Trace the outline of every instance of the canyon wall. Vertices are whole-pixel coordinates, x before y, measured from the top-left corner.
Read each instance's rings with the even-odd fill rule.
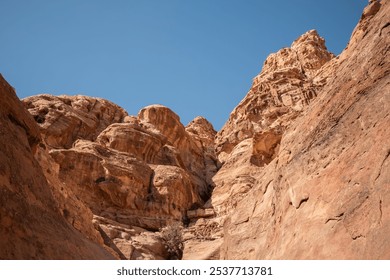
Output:
[[[326,80],[316,97],[302,114],[290,123],[283,133],[277,154],[271,162],[253,175],[255,182],[224,224],[224,241],[221,251],[222,259],[390,259],[390,243],[388,239],[390,232],[390,142],[389,134],[390,108],[390,62],[389,58],[390,32],[389,26],[390,4],[386,1],[373,1],[365,10],[359,23],[352,35],[350,43],[340,56],[333,59],[320,68],[314,78],[326,75]]]
[[[246,96],[233,111],[219,133],[204,117],[197,117],[186,126],[181,123],[178,115],[163,105],[152,105],[141,109],[137,116],[131,116],[119,106],[101,98],[42,94],[18,100],[12,87],[0,76],[0,128],[0,209],[0,259],[316,259],[390,259],[390,207],[390,132],[388,126],[390,122],[390,65],[389,61],[390,5],[387,1],[370,1],[353,33],[346,49],[337,57],[327,50],[324,39],[314,30],[307,31],[289,46],[268,57]],[[179,229],[183,244],[168,245],[165,235],[168,229]],[[175,250],[184,246],[184,253]]]

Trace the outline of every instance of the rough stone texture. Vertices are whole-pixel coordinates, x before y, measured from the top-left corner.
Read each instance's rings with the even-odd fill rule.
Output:
[[[100,245],[90,240],[70,226],[62,216],[58,208],[53,194],[57,190],[49,185],[41,168],[34,156],[41,139],[39,129],[31,116],[23,107],[11,86],[0,76],[0,92],[1,96],[0,109],[0,216],[0,259],[110,259],[115,258]]]
[[[70,148],[74,142],[78,139],[94,140],[100,132],[112,123],[120,122],[128,115],[123,109],[107,100],[78,95],[74,96],[67,96],[63,95],[58,97],[47,94],[42,94],[23,99],[25,106],[41,128],[41,131],[44,142],[51,147],[56,148]]]
[[[40,165],[48,183],[53,189],[52,193],[56,203],[56,205],[62,215],[68,222],[72,226],[90,239],[100,244],[103,244],[103,240],[96,228],[92,223],[93,213],[64,182],[60,180],[57,171],[59,168],[58,164],[53,160],[44,144],[40,143],[35,154],[36,159]]]
[[[322,90],[317,92],[317,97],[302,116],[295,120],[283,134],[278,156],[254,176],[257,180],[253,187],[238,205],[233,214],[226,220],[224,228],[224,243],[221,250],[221,257],[225,259],[390,259],[390,245],[388,238],[390,231],[390,167],[389,163],[390,147],[389,127],[390,119],[390,61],[389,57],[390,33],[389,23],[390,5],[388,1],[374,1],[365,10],[348,46],[340,56],[333,59],[323,72],[330,73]]]
[[[277,129],[271,129],[261,133],[255,133],[253,137],[242,141],[234,147],[221,168],[212,179],[215,186],[210,200],[206,203],[205,207],[213,207],[218,216],[229,214],[237,205],[240,200],[246,197],[247,192],[257,183],[257,176],[260,168],[270,163],[276,156],[278,152],[281,139],[281,132]]]
[[[98,216],[94,216],[94,222],[99,229],[102,236],[103,236],[105,243],[109,246],[119,255],[121,259],[138,260],[162,260],[168,258],[168,253],[162,242],[160,234],[148,231],[142,228],[130,225],[122,224],[110,219]]]
[[[197,117],[189,123],[186,127],[187,132],[196,144],[197,146],[202,148],[203,154],[204,169],[202,176],[205,180],[208,186],[206,197],[210,195],[212,190],[215,186],[212,178],[217,172],[221,165],[217,158],[215,150],[214,140],[217,132],[216,132],[211,124],[205,118],[201,117]]]
[[[255,175],[259,172],[258,167],[262,167],[268,164],[276,157],[284,130],[304,111],[317,95],[318,91],[325,85],[330,70],[323,70],[322,66],[326,66],[334,56],[327,51],[324,39],[320,37],[315,30],[311,30],[294,41],[290,48],[285,48],[269,56],[264,63],[261,73],[254,79],[252,87],[246,96],[232,112],[228,121],[217,135],[215,141],[216,148],[219,160],[224,164],[213,179],[214,190],[211,199],[207,204],[208,207],[213,207],[219,215],[224,215],[235,209],[237,204],[253,186],[257,180]]]
[[[166,224],[167,220],[173,219],[180,220],[187,209],[193,204],[201,201],[191,178],[183,169],[174,166],[154,165],[150,166],[146,163],[117,150],[107,148],[86,140],[79,140],[72,149],[51,150],[50,154],[59,167],[58,174],[59,179],[89,207],[95,215],[106,217],[121,223],[128,224],[153,230],[157,230]]]
[[[137,116],[130,116],[118,106],[102,99],[79,96],[63,96],[39,95],[22,100],[32,118],[18,101],[12,88],[1,78],[0,127],[0,235],[0,258],[23,259],[45,258],[62,259],[84,258],[167,259],[173,256],[164,244],[163,227],[183,222],[184,259],[390,259],[390,244],[387,237],[390,233],[390,141],[388,125],[390,117],[389,72],[390,4],[386,1],[370,1],[344,52],[336,58],[326,50],[324,41],[313,29],[299,37],[291,46],[269,56],[247,95],[234,110],[222,130],[217,133],[206,119],[198,117],[184,127],[175,113],[162,105],[151,105],[141,110]]]
[[[229,119],[221,130],[217,133],[216,144],[217,152],[220,160],[224,162],[232,150],[239,142],[271,128],[276,128],[283,129],[293,120],[297,117],[302,110],[317,96],[317,92],[321,89],[323,81],[315,78],[318,71],[323,65],[334,57],[326,48],[324,39],[320,37],[315,30],[311,30],[300,37],[291,45],[291,48],[285,48],[269,56],[264,63],[262,71],[258,76],[254,78],[252,86],[246,96],[232,112]]]
[[[167,252],[156,246],[148,247],[148,242],[161,243],[161,239],[154,233],[174,220],[181,221],[187,219],[187,210],[203,204],[210,196],[212,177],[217,170],[217,161],[213,146],[213,140],[216,133],[209,122],[202,118],[195,119],[186,130],[175,113],[162,105],[152,105],[141,110],[138,116],[129,116],[119,107],[105,100],[80,96],[73,97],[61,96],[39,95],[22,100],[40,127],[44,139],[36,156],[49,181],[53,184],[58,192],[56,198],[57,204],[63,215],[76,229],[90,238],[109,247],[118,256],[123,259],[161,259],[167,257]],[[125,237],[131,227],[142,228],[142,233],[132,234],[130,238]]]
[[[201,137],[193,138],[191,133],[188,133],[177,115],[168,108],[160,105],[152,105],[140,110],[138,117],[127,118],[125,123],[120,123],[112,124],[98,136],[97,142],[104,146],[126,153],[136,158],[149,164],[176,166],[186,171],[191,178],[197,189],[198,194],[203,200],[207,200],[210,195],[211,188],[210,185],[211,178],[217,170],[215,153],[211,152],[212,148],[208,142],[201,142],[207,139],[212,139],[216,133],[207,121],[198,125],[205,128]]]
[[[223,233],[221,223],[222,225],[222,220],[219,218],[213,218],[209,219],[210,215],[203,215],[206,214],[210,214],[205,211],[200,211],[202,212],[193,223],[191,223],[189,227],[183,230],[183,234],[185,246],[184,250],[183,259],[188,260],[216,260],[220,258],[220,248],[222,244],[223,240]]]

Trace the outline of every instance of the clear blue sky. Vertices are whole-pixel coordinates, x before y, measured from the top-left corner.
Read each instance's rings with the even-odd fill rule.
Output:
[[[264,60],[271,53],[289,45],[300,35],[311,29],[316,29],[326,40],[328,48],[337,55],[345,47],[367,1],[361,0],[156,0],[0,0],[0,71],[16,90],[20,98],[40,93],[63,94],[81,94],[106,98],[125,108],[129,114],[137,114],[142,107],[152,104],[162,104],[169,107],[179,115],[184,125],[198,115],[202,115],[212,122],[217,130],[224,124],[232,110],[246,94],[250,87],[252,78],[260,71]]]

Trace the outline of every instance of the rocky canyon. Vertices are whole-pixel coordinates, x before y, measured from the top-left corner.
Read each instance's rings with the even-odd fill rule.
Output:
[[[0,75],[0,259],[119,259],[140,260],[193,259],[390,259],[390,27],[390,1],[369,1],[344,51],[338,57],[328,51],[324,40],[316,30],[310,30],[295,40],[290,46],[268,56],[246,95],[231,113],[221,131],[215,131],[211,123],[203,117],[197,117],[184,127],[175,111],[161,105],[151,105],[141,109],[136,116],[130,115],[121,107],[107,100],[93,97],[41,94],[19,100],[12,86]]]

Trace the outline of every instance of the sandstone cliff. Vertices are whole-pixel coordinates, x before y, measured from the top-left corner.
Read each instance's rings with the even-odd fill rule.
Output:
[[[187,210],[203,204],[210,196],[212,177],[217,171],[213,140],[216,132],[204,118],[197,118],[186,128],[181,124],[178,116],[168,108],[160,105],[152,105],[141,110],[137,116],[130,116],[121,108],[105,100],[82,96],[64,96],[56,97],[45,94],[23,99],[24,104],[36,121],[41,131],[43,139],[37,157],[49,181],[61,187],[62,196],[58,197],[65,218],[79,231],[89,236],[95,236],[98,231],[104,240],[105,244],[110,247],[123,259],[159,259],[170,258],[157,231],[167,225],[176,222],[181,223],[187,219]],[[85,220],[95,225],[97,231],[86,227]]]
[[[348,46],[339,57],[335,58],[320,70],[321,75],[327,74],[326,82],[317,93],[317,97],[302,115],[289,125],[282,135],[279,151],[272,161],[254,176],[255,182],[224,225],[224,242],[220,256],[226,259],[390,259],[390,245],[388,238],[390,231],[390,171],[389,158],[390,150],[389,131],[390,93],[389,26],[390,4],[386,1],[373,1],[365,10]]]
[[[130,116],[120,107],[104,99],[81,96],[55,96],[44,94],[27,98],[20,102],[7,82],[1,76],[0,129],[0,230],[2,237],[0,259],[94,259],[120,258],[125,259],[168,259],[181,258],[181,244],[170,244],[167,240],[165,226],[183,224],[184,259],[388,259],[390,250],[387,238],[390,232],[389,121],[389,40],[390,4],[385,1],[370,1],[346,49],[337,57],[327,51],[324,39],[313,29],[294,41],[290,48],[285,48],[267,58],[259,75],[255,77],[247,95],[233,111],[221,131],[216,132],[206,119],[197,117],[185,127],[175,113],[160,104],[142,108],[137,116]]]
[[[0,110],[0,232],[0,259],[111,259],[115,257],[106,250],[98,238],[89,238],[74,229],[65,219],[57,206],[56,196],[58,189],[48,183],[41,167],[34,156],[41,143],[41,136],[37,125],[18,99],[12,87],[0,75],[0,91],[1,95]],[[88,229],[88,221],[83,227]],[[89,223],[92,226],[91,219]]]

